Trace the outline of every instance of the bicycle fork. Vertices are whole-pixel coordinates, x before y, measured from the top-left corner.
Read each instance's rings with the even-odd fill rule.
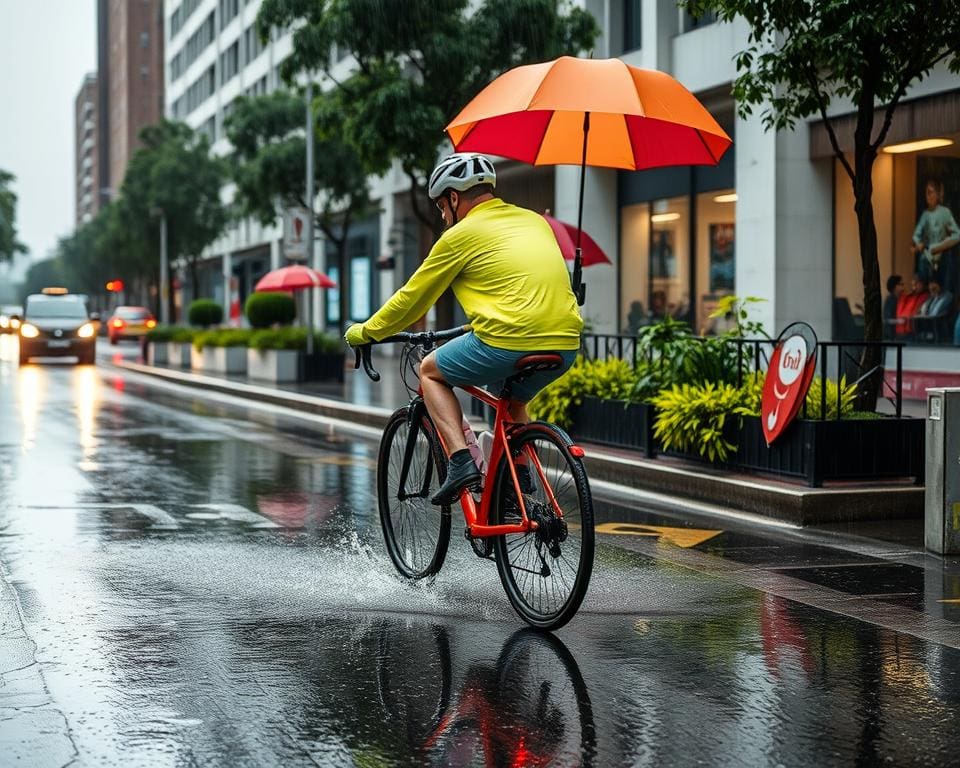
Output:
[[[416,448],[417,439],[422,428],[423,421],[426,416],[426,407],[422,398],[416,397],[411,403],[408,413],[408,430],[398,487],[398,500],[403,501],[410,498],[427,498],[434,468],[434,459],[428,443],[426,464],[420,489],[412,493],[407,491],[407,481],[410,468]]]

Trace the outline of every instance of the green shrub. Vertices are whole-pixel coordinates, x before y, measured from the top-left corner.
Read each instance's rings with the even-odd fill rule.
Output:
[[[305,328],[297,328],[286,327],[273,329],[265,329],[254,331],[248,344],[252,348],[263,350],[295,350],[302,351],[306,349],[307,333]],[[343,341],[337,336],[318,332],[314,334],[315,350],[322,353],[335,354],[343,352],[344,348]]]
[[[827,379],[826,404],[826,419],[835,419],[837,415],[837,406],[838,392],[842,393],[840,397],[841,407],[841,418],[865,418],[861,415],[855,416],[856,385],[846,383],[846,377],[841,377],[839,384],[832,379]],[[765,378],[764,371],[746,377],[743,387],[744,393],[743,407],[748,414],[760,416],[762,394]],[[819,376],[812,379],[806,398],[806,419],[821,419],[822,380]],[[804,415],[802,408],[798,416]]]
[[[617,359],[594,361],[578,356],[570,369],[535,396],[528,405],[528,411],[532,418],[545,420],[566,428],[570,424],[574,407],[582,403],[584,397],[594,397],[616,400],[632,400],[635,386],[635,373],[627,362]]]
[[[198,332],[192,328],[180,326],[174,328],[169,341],[177,343],[191,343]]]
[[[162,343],[172,341],[174,335],[178,329],[178,326],[168,325],[159,325],[147,331],[146,338],[150,343]]]
[[[743,402],[746,392],[731,384],[707,382],[703,384],[676,384],[660,392],[651,402],[657,409],[654,433],[666,450],[695,451],[712,461],[725,461],[737,447],[724,438],[724,430],[728,420],[746,414]]]
[[[207,327],[221,323],[223,319],[223,307],[212,299],[196,299],[189,305],[188,312],[188,321],[192,326]]]
[[[244,311],[251,326],[258,329],[269,328],[275,325],[290,325],[296,316],[296,306],[293,298],[290,294],[282,292],[258,292],[250,295],[246,301]]]
[[[193,340],[193,347],[199,351],[207,347],[246,347],[253,333],[248,329],[227,328],[206,331],[197,333]]]

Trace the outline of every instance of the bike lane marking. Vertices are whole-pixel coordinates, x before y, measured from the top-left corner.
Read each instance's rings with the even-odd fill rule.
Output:
[[[676,546],[684,548],[690,548],[709,540],[722,533],[722,530],[703,529],[661,526],[642,524],[607,522],[595,526],[595,532],[605,534],[656,537]]]
[[[271,520],[240,505],[228,503],[212,503],[208,504],[192,505],[193,508],[210,510],[215,513],[218,518],[238,522],[246,523],[252,528],[279,528],[280,526]],[[210,519],[206,514],[202,513],[187,513],[185,517],[197,519]]]

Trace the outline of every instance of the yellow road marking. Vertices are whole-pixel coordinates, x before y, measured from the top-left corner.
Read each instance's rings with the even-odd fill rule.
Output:
[[[960,604],[960,598],[955,598],[953,599],[943,599],[936,601],[940,603]]]
[[[631,523],[604,523],[595,527],[596,533],[639,536],[654,536],[678,547],[689,548],[709,540],[723,532],[719,530],[699,529],[635,524]]]

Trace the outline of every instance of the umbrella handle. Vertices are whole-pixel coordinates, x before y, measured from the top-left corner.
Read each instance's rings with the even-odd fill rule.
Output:
[[[582,280],[582,253],[579,245],[575,252],[574,265],[571,277],[571,286],[579,306],[583,306],[585,302],[585,295],[586,287]]]
[[[365,344],[354,348],[356,357],[354,369],[359,369],[362,363],[365,372],[373,382],[377,382],[381,379],[380,375],[372,365],[371,356],[372,344]]]

